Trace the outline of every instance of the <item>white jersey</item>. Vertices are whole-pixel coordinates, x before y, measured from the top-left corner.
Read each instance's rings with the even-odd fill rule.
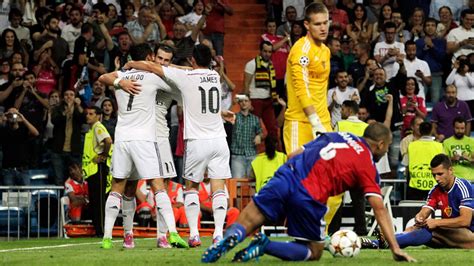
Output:
[[[184,139],[213,139],[217,137],[226,137],[220,112],[221,108],[221,89],[220,76],[216,71],[207,69],[184,70],[168,67],[163,67],[166,82],[173,86],[177,87],[181,92],[183,100],[184,120]]]
[[[177,101],[179,105],[182,105],[181,94],[177,88],[172,87],[170,92],[159,90],[156,95],[156,108],[155,112],[156,114],[156,118],[157,136],[162,137],[169,138],[169,129],[166,118],[167,112],[170,107],[173,100]],[[166,84],[167,88],[169,86]]]
[[[133,79],[141,85],[141,92],[137,95],[132,95],[122,90],[116,90],[116,97],[118,108],[118,119],[115,134],[115,142],[122,141],[140,140],[145,141],[156,141],[157,134],[155,116],[155,102],[156,92],[160,89],[169,89],[169,86],[159,77],[152,73],[133,69],[125,72],[117,71],[118,77],[124,79]]]

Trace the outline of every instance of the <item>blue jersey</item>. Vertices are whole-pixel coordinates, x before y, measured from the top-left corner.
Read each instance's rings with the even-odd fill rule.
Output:
[[[433,210],[440,209],[442,212],[442,218],[455,218],[460,216],[460,208],[467,208],[474,211],[474,196],[473,189],[471,185],[467,180],[460,178],[456,178],[453,187],[449,191],[445,191],[443,188],[438,185],[431,189],[428,195],[427,201],[424,207],[429,208]],[[470,229],[474,232],[474,219],[472,219]]]

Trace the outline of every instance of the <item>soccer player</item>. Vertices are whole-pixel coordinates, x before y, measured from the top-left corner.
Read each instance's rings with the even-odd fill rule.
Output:
[[[327,9],[324,4],[318,3],[312,3],[306,7],[304,25],[308,32],[306,36],[299,39],[292,47],[288,58],[286,80],[287,78],[288,108],[285,114],[284,135],[284,141],[287,153],[291,153],[303,145],[311,141],[317,132],[324,132],[331,131],[331,121],[327,103],[327,97],[328,83],[330,68],[330,50],[323,42],[327,39],[329,28],[329,14]]]
[[[474,249],[474,220],[472,219],[474,207],[474,193],[471,184],[466,180],[455,176],[453,170],[452,163],[447,155],[443,154],[438,154],[430,161],[431,171],[438,184],[430,190],[426,203],[415,217],[416,225],[409,228],[403,233],[396,235],[396,239],[401,248],[412,246],[426,245],[434,247],[449,248],[457,248]],[[392,245],[386,243],[384,236],[377,240],[370,240],[365,238],[361,238],[364,248],[386,248]],[[431,215],[437,209],[442,210],[442,219],[430,219]]]
[[[208,69],[212,58],[210,49],[204,45],[196,45],[194,49],[191,61],[193,70],[185,70],[163,66],[148,62],[140,62],[132,61],[127,63],[125,67],[146,70],[157,74],[173,87],[177,87],[181,91],[183,99],[185,128],[184,133],[184,138],[186,142],[184,169],[184,177],[187,181],[185,195],[185,210],[190,229],[190,237],[188,243],[192,248],[201,245],[198,228],[198,219],[200,208],[198,192],[199,184],[203,180],[205,171],[208,170],[208,176],[211,180],[212,206],[215,225],[215,229],[213,237],[215,242],[219,241],[223,235],[223,228],[228,205],[224,190],[225,180],[231,177],[229,165],[229,151],[226,140],[226,135],[223,125],[221,115],[232,119],[235,115],[230,112],[221,111],[221,87],[219,74],[215,71]]]
[[[270,241],[263,233],[258,233],[248,247],[235,254],[234,261],[246,261],[267,254],[289,261],[320,260],[324,247],[324,229],[325,225],[322,219],[327,210],[326,202],[330,196],[338,195],[349,189],[358,188],[362,190],[374,210],[376,218],[391,245],[394,259],[411,261],[415,260],[399,249],[394,236],[392,223],[383,204],[379,183],[380,179],[374,164],[387,152],[392,139],[390,130],[382,124],[374,123],[365,130],[363,139],[346,132],[330,133],[325,133],[292,154],[290,159],[276,172],[274,177],[253,197],[253,201],[245,208],[234,225],[227,229],[224,239],[208,248],[202,257],[202,262],[215,262],[227,252],[245,239],[248,234],[254,232],[267,220],[274,222],[285,217],[287,220],[288,234],[297,240],[293,242],[282,242]]]
[[[104,238],[102,244],[102,248],[112,248],[111,237],[113,226],[121,205],[124,218],[124,231],[125,235],[123,247],[128,248],[133,248],[134,244],[132,231],[134,214],[136,205],[134,197],[137,183],[136,177],[144,179],[152,179],[158,211],[163,217],[170,232],[170,241],[172,245],[179,247],[187,247],[185,241],[180,238],[177,232],[170,200],[167,194],[163,177],[167,177],[164,172],[162,159],[158,150],[156,120],[155,115],[157,90],[163,90],[172,91],[163,80],[152,73],[132,69],[125,72],[120,71],[102,75],[99,80],[107,84],[113,83],[115,87],[131,83],[141,88],[140,94],[130,94],[123,90],[117,90],[116,95],[118,107],[118,120],[115,133],[115,145],[112,158],[112,165],[111,169],[113,177],[112,188],[106,203],[106,215],[104,233]],[[130,52],[132,59],[137,60],[153,60],[154,56],[148,44],[141,44],[133,47]],[[124,196],[122,201],[122,193]]]

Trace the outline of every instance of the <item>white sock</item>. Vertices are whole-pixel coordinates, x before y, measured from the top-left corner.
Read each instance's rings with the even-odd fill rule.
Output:
[[[190,230],[190,237],[197,236],[199,235],[198,224],[198,219],[200,211],[200,204],[199,199],[198,192],[194,190],[189,190],[191,191],[187,191],[184,193],[185,198],[184,202],[185,208],[185,212]]]
[[[177,232],[176,227],[176,222],[174,218],[174,214],[172,208],[170,199],[166,191],[162,190],[163,191],[157,191],[155,194],[155,200],[156,204],[157,212],[161,214],[166,225],[170,233],[175,233]],[[158,220],[157,218],[157,222],[158,224]]]
[[[161,213],[157,212],[157,238],[164,237],[162,236],[166,237],[168,229],[168,228],[164,219]]]
[[[121,207],[122,195],[119,193],[115,192],[111,192],[108,197],[106,201],[105,208],[105,217],[104,234],[104,238],[112,238],[112,232],[114,225],[116,219],[119,213]]]
[[[134,216],[136,208],[136,201],[135,197],[131,197],[131,198],[124,196],[123,197],[122,205],[123,225],[124,231],[124,235],[129,233],[132,234],[133,232],[133,224]]]
[[[223,235],[223,229],[227,211],[228,204],[225,192],[224,190],[218,190],[213,193],[212,200],[212,205],[213,213],[215,228],[214,232],[213,237],[214,238],[218,236],[222,237]]]

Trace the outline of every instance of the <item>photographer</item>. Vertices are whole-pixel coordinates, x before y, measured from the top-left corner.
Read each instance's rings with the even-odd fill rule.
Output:
[[[24,67],[22,63],[15,63],[11,65],[9,80],[8,82],[0,86],[0,102],[6,109],[14,107],[15,102],[17,95],[21,92],[23,83],[23,78],[22,78],[24,71]]]
[[[28,165],[26,159],[27,153],[28,139],[31,137],[37,137],[39,134],[38,130],[15,108],[10,108],[7,113],[0,115],[0,141],[3,150],[2,175],[3,177],[2,184],[7,186],[16,185],[29,185],[30,181],[25,173]]]

